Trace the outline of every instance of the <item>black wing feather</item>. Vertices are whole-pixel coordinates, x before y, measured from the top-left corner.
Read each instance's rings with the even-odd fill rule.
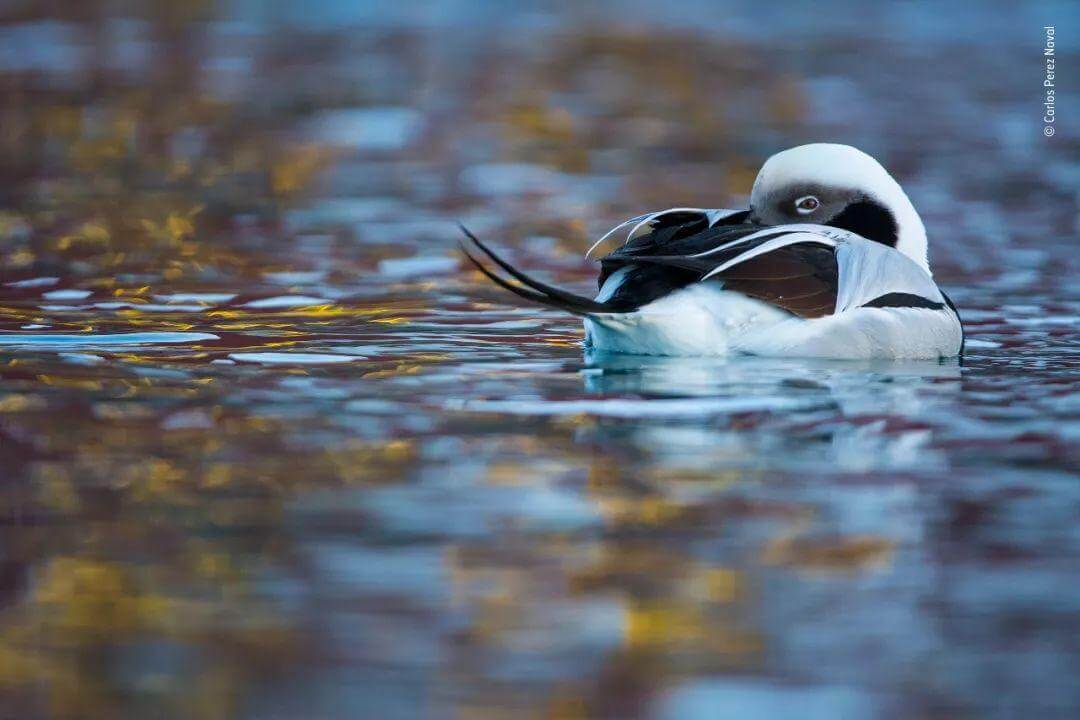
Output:
[[[781,228],[754,238],[749,237],[767,228],[745,221],[749,211],[724,218],[711,227],[704,212],[677,211],[665,214],[650,222],[650,231],[634,237],[621,247],[601,259],[600,287],[616,271],[626,268],[626,278],[603,303],[555,287],[531,277],[513,267],[462,226],[463,231],[471,244],[517,283],[501,277],[489,270],[463,246],[466,256],[486,276],[502,287],[527,300],[580,315],[629,312],[703,279],[726,262],[763,243],[791,232]],[[820,317],[835,312],[838,272],[834,249],[827,244],[799,243],[759,255],[711,277],[725,288],[763,301],[801,317]]]

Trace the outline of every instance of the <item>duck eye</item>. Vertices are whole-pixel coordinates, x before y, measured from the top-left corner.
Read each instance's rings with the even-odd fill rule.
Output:
[[[819,200],[813,196],[806,196],[796,200],[795,204],[797,212],[801,214],[809,214],[818,208],[820,204]]]

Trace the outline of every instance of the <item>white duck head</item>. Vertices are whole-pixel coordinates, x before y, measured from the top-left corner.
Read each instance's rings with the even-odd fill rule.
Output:
[[[816,223],[846,229],[868,239],[893,247],[911,258],[929,272],[926,233],[923,223],[903,189],[873,157],[848,145],[819,143],[798,146],[773,155],[763,165],[754,183],[750,202],[753,220],[766,225],[801,223]]]

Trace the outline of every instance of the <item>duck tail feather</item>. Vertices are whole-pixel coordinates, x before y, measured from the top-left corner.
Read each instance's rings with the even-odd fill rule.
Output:
[[[538,280],[515,268],[483,243],[463,225],[459,225],[468,240],[460,242],[460,247],[465,255],[479,271],[496,284],[522,298],[538,304],[572,313],[581,316],[589,316],[595,313],[609,313],[613,311],[605,304],[561,289]],[[517,282],[512,282],[490,270],[470,251],[470,247],[484,256]]]

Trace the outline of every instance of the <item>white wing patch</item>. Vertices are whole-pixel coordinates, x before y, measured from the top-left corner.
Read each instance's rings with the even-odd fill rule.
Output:
[[[628,265],[618,269],[607,278],[595,299],[598,302],[606,302],[612,297],[622,284],[632,268]]]
[[[906,255],[892,248],[857,237],[855,242],[849,241],[841,243],[836,250],[839,275],[836,308],[837,313],[863,305],[883,295],[891,293],[903,293],[915,295],[945,305],[944,298],[927,270]]]

